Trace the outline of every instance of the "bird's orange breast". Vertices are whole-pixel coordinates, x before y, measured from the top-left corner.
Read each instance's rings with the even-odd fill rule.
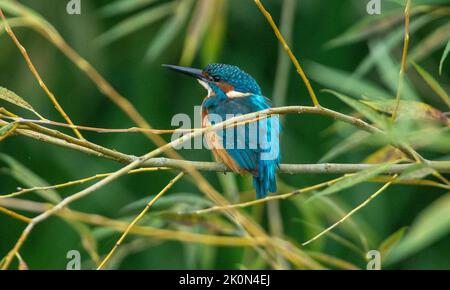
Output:
[[[223,141],[216,132],[210,131],[205,134],[205,138],[208,145],[211,149],[215,158],[217,162],[222,162],[229,168],[233,171],[239,173],[243,173],[243,169],[237,164],[223,147]],[[202,108],[202,126],[203,128],[207,127],[211,125],[208,120],[207,116],[208,112],[205,108]]]

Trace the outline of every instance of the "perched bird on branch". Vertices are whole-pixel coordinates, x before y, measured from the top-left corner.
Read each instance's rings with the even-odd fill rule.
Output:
[[[253,175],[253,183],[257,198],[265,197],[269,192],[276,192],[276,171],[280,161],[279,133],[281,129],[278,116],[260,116],[256,121],[243,123],[207,133],[206,140],[216,159],[222,162],[235,172],[240,173],[248,172]],[[243,115],[264,110],[271,107],[271,101],[262,95],[261,88],[251,76],[236,66],[224,64],[209,64],[203,70],[171,65],[162,65],[165,67],[190,76],[196,79],[208,92],[202,103],[202,127],[213,125],[239,115]]]

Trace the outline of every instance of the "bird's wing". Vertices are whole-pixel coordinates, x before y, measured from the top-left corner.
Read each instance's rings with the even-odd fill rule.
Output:
[[[239,166],[255,175],[258,173],[258,163],[260,158],[260,154],[263,149],[258,144],[253,143],[257,138],[252,138],[253,135],[249,134],[249,129],[252,125],[247,124],[230,129],[226,129],[218,133],[222,139],[224,147],[233,160],[237,162]],[[271,107],[270,100],[262,96],[256,95],[250,95],[250,96],[231,98],[221,103],[217,107],[209,109],[209,113],[218,114],[223,120],[240,114],[243,115],[254,112],[263,110]],[[263,120],[257,122],[260,127],[258,130],[264,134],[266,134],[272,130],[278,137],[278,128],[271,128],[270,124],[261,129],[261,124],[265,124]],[[230,141],[225,137],[231,132],[228,130],[233,130],[231,141],[235,147],[230,146]]]

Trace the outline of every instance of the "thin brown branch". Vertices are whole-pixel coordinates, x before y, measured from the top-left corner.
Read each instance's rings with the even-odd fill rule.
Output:
[[[0,195],[0,199],[17,197],[28,193],[36,191],[40,191],[53,190],[81,184],[106,177],[114,173],[104,173],[102,174],[96,174],[92,176],[85,178],[54,185],[44,186],[40,186],[29,188],[23,188],[15,192],[5,195]],[[171,169],[166,167],[152,167],[150,168],[145,167],[137,169],[132,170],[127,174],[133,174],[147,172],[151,172]]]
[[[7,33],[11,38],[21,53],[25,60],[30,70],[38,82],[41,87],[50,99],[54,105],[57,110],[61,115],[67,122],[68,124],[73,125],[71,120],[59,103],[54,95],[47,86],[41,77],[39,73],[33,63],[24,46],[20,42],[16,36],[8,23],[6,18],[3,13],[2,9],[0,7],[0,15],[3,21],[5,29]],[[81,139],[84,139],[80,132],[74,128],[73,130],[77,137]]]
[[[399,75],[398,87],[397,90],[395,107],[393,111],[392,118],[392,120],[396,120],[400,103],[401,95],[402,90],[404,81],[404,76],[406,69],[407,61],[407,57],[409,42],[409,22],[411,10],[411,0],[406,0],[405,15],[404,43],[400,70]]]
[[[127,227],[119,239],[111,250],[103,260],[98,267],[97,270],[103,269],[106,264],[110,259],[115,252],[123,242],[131,230],[145,215],[150,209],[153,204],[165,193],[179,180],[184,176],[184,173],[179,173],[176,177],[171,180],[157,195],[149,202],[141,212]]]
[[[293,63],[298,73],[302,79],[307,89],[312,101],[315,106],[320,106],[319,102],[315,93],[311,85],[309,80],[301,67],[299,62],[291,50],[277,26],[269,12],[267,11],[259,0],[254,0],[256,4],[265,17],[272,28],[276,36],[282,45],[289,57]]]
[[[183,242],[196,243],[208,245],[223,246],[251,247],[255,242],[259,245],[264,244],[264,241],[243,237],[223,236],[203,234],[199,234],[188,232],[178,231],[167,229],[163,229],[147,226],[137,225],[130,230],[130,234],[151,238],[163,240],[173,240]],[[66,208],[57,213],[57,216],[81,222],[92,225],[107,227],[111,228],[117,231],[123,232],[129,224],[129,222],[108,218],[101,215],[81,212]],[[51,206],[45,203],[12,198],[0,200],[0,205],[10,208],[24,211],[41,213],[48,210]]]
[[[364,207],[368,204],[374,199],[388,188],[393,182],[397,176],[393,176],[391,181],[385,184],[378,190],[362,203],[353,209],[347,214],[338,221],[315,236],[309,240],[303,243],[302,242],[302,246],[305,246],[313,242],[321,237],[338,226],[349,218],[355,213]]]
[[[12,250],[6,256],[5,262],[2,266],[3,270],[8,268],[14,256],[20,249],[35,225],[47,219],[73,202],[78,200],[101,188],[112,181],[127,173],[131,170],[140,166],[150,159],[177,145],[181,144],[204,133],[219,129],[223,126],[229,125],[241,121],[247,120],[247,115],[232,118],[210,127],[191,133],[185,135],[138,158],[129,164],[107,177],[83,190],[63,199],[60,203],[43,213],[32,219],[33,220],[26,228]],[[232,209],[229,209],[224,211],[233,218],[231,219],[246,229],[252,232],[251,237],[266,237],[266,239],[271,246],[276,246],[279,251],[288,259],[293,263],[302,264],[310,264],[312,268],[315,264],[314,261],[305,259],[289,253],[286,248],[279,245],[277,241],[271,239],[264,233],[262,229],[251,221],[244,215]],[[199,188],[203,191],[216,203],[220,205],[225,205],[228,203],[219,193],[209,186],[209,182],[199,183]],[[199,172],[188,164],[185,169],[192,175]],[[257,117],[257,113],[250,117]]]
[[[32,219],[17,213],[6,208],[0,206],[0,212],[1,212],[7,215],[24,222],[26,223],[30,223],[32,220]]]

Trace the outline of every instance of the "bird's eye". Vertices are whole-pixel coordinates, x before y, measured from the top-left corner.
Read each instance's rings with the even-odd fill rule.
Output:
[[[219,82],[220,80],[221,79],[217,76],[213,76],[211,77],[214,82]]]

